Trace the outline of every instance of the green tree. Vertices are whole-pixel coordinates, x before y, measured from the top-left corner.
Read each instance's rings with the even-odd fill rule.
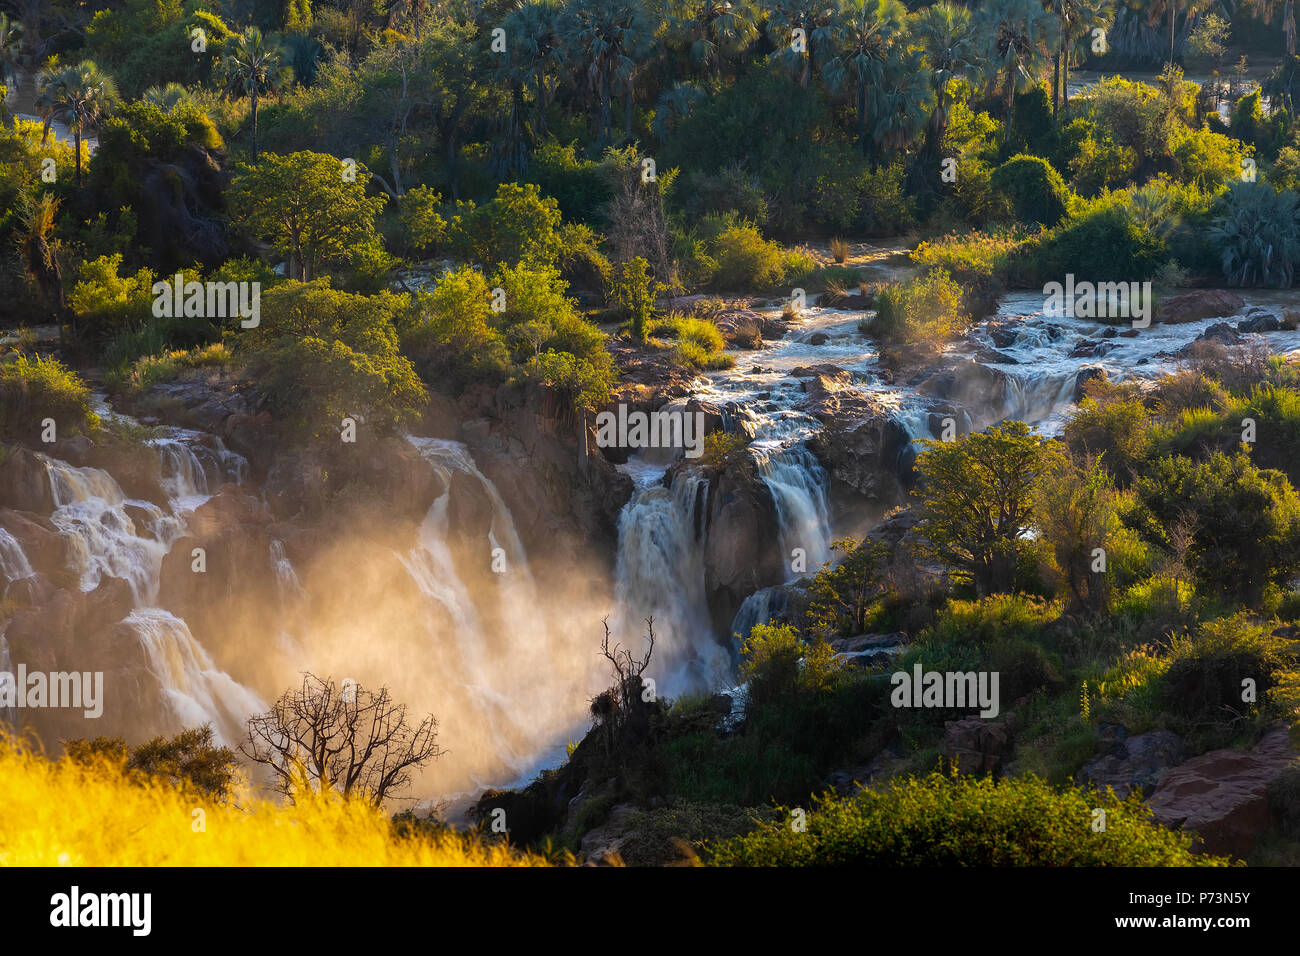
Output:
[[[687,44],[691,63],[707,75],[715,75],[722,72],[726,60],[756,35],[756,12],[745,0],[674,0],[669,28]]]
[[[907,9],[898,0],[847,0],[846,5],[835,12],[832,18],[820,31],[819,41],[822,57],[821,71],[828,87],[834,94],[850,89],[857,118],[857,136],[860,148],[866,150],[868,142],[869,91],[883,83],[885,66],[893,42],[901,35]]]
[[[820,43],[828,26],[840,5],[836,0],[770,0],[766,5],[768,38],[774,50],[771,57],[784,65],[792,73],[797,73],[800,89],[808,89],[815,64],[820,62]],[[797,49],[792,41],[794,29],[802,29],[805,40],[804,50]]]
[[[348,259],[376,239],[375,218],[385,203],[384,196],[367,197],[365,183],[368,175],[363,165],[357,165],[355,181],[344,179],[342,162],[332,156],[303,150],[286,156],[268,153],[257,166],[240,164],[228,198],[233,219],[252,235],[272,244],[288,261],[290,276],[306,282],[316,278],[324,264]]]
[[[914,492],[923,502],[922,530],[936,556],[972,580],[979,596],[1007,591],[1014,586],[1018,560],[1028,543],[1027,534],[1033,526],[1033,505],[1037,484],[1050,459],[1050,449],[1045,440],[1033,434],[1023,422],[1009,421],[953,441],[923,440],[917,466],[921,481]]]
[[[663,288],[662,284],[652,279],[648,272],[648,263],[643,257],[637,256],[630,261],[622,263],[617,267],[609,297],[630,313],[633,334],[637,341],[645,341],[647,327],[656,296]]]
[[[1059,105],[1068,105],[1068,88],[1070,68],[1080,47],[1091,44],[1093,28],[1105,29],[1109,27],[1114,15],[1114,0],[1047,0],[1046,6],[1057,21],[1058,46],[1053,56],[1054,65],[1053,82],[1053,118],[1059,114]]]
[[[809,587],[808,621],[816,627],[856,635],[866,632],[868,611],[879,591],[881,569],[889,550],[884,544],[865,539],[857,541],[850,538],[834,541],[831,546],[832,552],[840,552],[843,556],[839,561],[828,564],[817,573]]]
[[[223,802],[230,797],[237,778],[236,755],[229,748],[215,745],[213,728],[206,726],[183,731],[170,739],[160,736],[135,747],[128,747],[124,739],[103,737],[63,741],[67,760],[79,763],[91,763],[99,759],[105,759],[121,767],[129,777],[143,783],[160,780],[168,785],[194,789],[203,796]]]
[[[282,283],[262,293],[262,321],[257,328],[240,333],[240,348],[247,358],[251,372],[266,391],[277,414],[295,425],[306,435],[337,434],[340,420],[347,415],[381,433],[410,424],[429,398],[410,361],[400,353],[397,324],[404,321],[410,299],[387,292],[371,296],[352,294],[330,288],[328,278],[305,283]]]
[[[223,63],[223,69],[229,85],[247,95],[250,100],[251,138],[251,160],[256,164],[258,157],[258,114],[261,95],[277,92],[284,80],[283,53],[275,39],[266,38],[255,25],[230,40]]]
[[[654,29],[641,0],[573,0],[558,20],[557,29],[567,50],[570,62],[580,65],[597,100],[596,139],[602,145],[610,142],[611,96],[614,85],[626,80],[654,46]],[[630,110],[630,94],[625,107]]]
[[[448,229],[449,242],[455,253],[471,261],[486,265],[501,263],[515,265],[522,261],[548,264],[554,262],[560,250],[559,230],[562,219],[558,203],[554,198],[542,196],[535,184],[500,183],[492,201],[480,206],[469,203],[460,204],[458,214],[452,217]]]
[[[1124,531],[1121,520],[1121,499],[1114,488],[1112,480],[1096,457],[1077,463],[1065,455],[1053,454],[1048,457],[1045,470],[1037,488],[1034,506],[1034,524],[1051,549],[1056,571],[1066,588],[1073,606],[1095,614],[1107,609],[1112,593],[1117,555],[1116,543]]]
[[[63,122],[73,134],[74,140],[76,179],[77,187],[81,186],[81,139],[86,130],[96,128],[118,102],[117,86],[112,77],[101,69],[92,61],[86,60],[76,65],[48,70],[42,73],[38,79],[37,105],[44,124],[44,134],[47,138],[51,124],[56,121]]]

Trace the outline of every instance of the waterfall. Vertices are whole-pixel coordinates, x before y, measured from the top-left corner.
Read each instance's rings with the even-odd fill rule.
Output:
[[[33,576],[35,572],[29,562],[19,542],[6,529],[0,528],[0,577],[4,578],[7,583]]]
[[[707,509],[708,481],[697,473],[686,471],[678,473],[669,489],[653,479],[654,471],[640,476],[637,489],[619,516],[616,570],[616,612],[610,627],[615,638],[638,654],[647,618],[655,618],[656,645],[650,670],[657,678],[658,686],[669,693],[706,685],[725,665],[725,652],[713,639],[706,602],[702,522]]]
[[[739,647],[748,637],[753,627],[770,623],[773,618],[785,610],[788,597],[783,587],[767,587],[754,592],[745,598],[733,619],[730,630],[732,639]]]
[[[441,478],[446,488],[433,502],[420,525],[415,546],[398,557],[428,605],[423,627],[429,653],[439,673],[452,682],[441,690],[473,705],[476,728],[453,728],[449,733],[465,741],[478,734],[485,752],[471,753],[472,775],[488,774],[499,786],[501,769],[487,767],[492,755],[516,777],[533,771],[539,753],[554,745],[557,734],[571,729],[573,703],[581,704],[590,687],[561,685],[564,667],[557,668],[554,640],[540,611],[535,585],[513,517],[494,483],[480,471],[467,447],[455,441],[408,436],[408,440]],[[449,517],[455,475],[471,478],[490,506],[490,520],[481,552],[468,562],[454,550]]]
[[[247,476],[248,466],[246,459],[234,452],[229,451],[219,439],[180,428],[166,428],[161,436],[151,438],[145,442],[158,452],[161,469],[161,484],[169,499],[183,507],[191,509],[200,506],[223,481],[243,482]],[[214,443],[212,448],[206,447],[205,440]]]
[[[137,606],[152,604],[156,598],[162,561],[173,542],[184,533],[184,523],[149,502],[127,500],[119,485],[108,473],[96,468],[79,468],[42,455],[56,505],[50,520],[69,542],[74,566],[80,573],[80,586],[83,591],[93,590],[105,575],[123,578],[130,586]],[[127,505],[146,516],[152,535],[143,536],[127,509]]]
[[[137,635],[149,661],[149,665],[177,719],[185,728],[209,723],[224,744],[237,743],[246,717],[266,709],[258,697],[221,672],[181,619],[153,605],[158,595],[162,562],[174,542],[187,531],[183,510],[206,500],[207,476],[198,457],[173,439],[151,442],[159,455],[164,490],[170,495],[171,515],[149,502],[128,499],[112,476],[98,468],[78,468],[60,460],[41,455],[49,480],[55,507],[51,520],[69,543],[81,590],[93,590],[106,575],[124,579],[132,590],[135,608],[124,621]],[[148,527],[138,528],[136,517]]]
[[[188,728],[210,723],[219,742],[227,746],[235,746],[244,735],[244,722],[249,715],[266,711],[266,705],[253,693],[216,668],[210,656],[194,637],[183,620],[158,607],[133,610],[123,622],[136,632],[146,653],[150,668],[181,726]]]
[[[1005,405],[997,420],[1015,419],[1033,424],[1047,420],[1064,407],[1072,403],[1078,369],[1065,369],[1019,374],[1015,371],[1009,373],[1006,380],[1007,388]]]
[[[828,505],[829,479],[819,461],[802,443],[787,448],[758,454],[760,473],[775,502],[783,562],[788,566],[792,551],[798,547],[806,554],[808,571],[815,571],[829,560],[831,534]]]

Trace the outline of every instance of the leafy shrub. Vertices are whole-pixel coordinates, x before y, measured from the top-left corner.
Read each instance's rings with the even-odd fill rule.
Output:
[[[776,706],[799,694],[813,694],[826,689],[839,666],[829,645],[823,639],[807,645],[791,625],[755,625],[743,644],[740,674],[747,687],[748,708],[759,711]]]
[[[549,350],[529,360],[525,367],[529,377],[561,390],[575,408],[597,408],[608,403],[610,392],[616,380],[608,355],[602,352],[607,361],[601,362],[569,353]]]
[[[1177,637],[1171,644],[1166,668],[1160,682],[1161,703],[1167,711],[1183,719],[1188,727],[1203,724],[1232,724],[1234,715],[1245,716],[1262,704],[1268,691],[1274,687],[1283,673],[1295,669],[1298,653],[1292,641],[1272,635],[1271,626],[1252,622],[1244,613],[1235,616],[1203,623],[1194,636]],[[1256,682],[1256,706],[1243,701],[1243,681],[1248,678]]]
[[[546,264],[553,263],[560,251],[561,214],[556,200],[541,195],[536,184],[501,183],[492,201],[480,206],[469,203],[460,203],[447,228],[448,243],[453,253],[470,261],[486,265],[501,263],[515,265],[522,261]]]
[[[777,287],[791,274],[811,264],[796,254],[793,258],[784,251],[779,243],[763,239],[757,228],[746,223],[726,227],[711,245],[711,254],[717,266],[711,284],[719,290],[767,290]]]
[[[480,272],[465,266],[442,277],[432,290],[417,292],[411,314],[399,324],[403,353],[410,357],[426,381],[445,380],[454,385],[486,377],[505,375],[509,362],[509,351],[501,333],[490,323],[492,295],[487,281]]]
[[[936,269],[919,277],[902,282],[887,284],[876,291],[876,315],[863,323],[865,333],[893,343],[921,343],[934,346],[946,341],[964,329],[970,316],[965,310],[963,290],[945,269]]]
[[[1257,469],[1244,454],[1230,456],[1217,452],[1208,461],[1199,463],[1180,457],[1165,457],[1153,463],[1149,472],[1137,481],[1134,488],[1140,508],[1133,517],[1137,528],[1150,541],[1168,550],[1174,546],[1171,537],[1180,522],[1191,522],[1191,546],[1188,558],[1199,582],[1211,591],[1247,603],[1259,602],[1266,585],[1288,574],[1300,557],[1300,498],[1281,472]]]
[[[275,287],[262,295],[260,326],[242,332],[238,343],[251,372],[262,384],[276,413],[313,437],[336,432],[344,416],[383,434],[411,422],[429,398],[410,361],[399,352],[398,323],[405,320],[409,299],[389,293],[369,297],[333,290],[326,279]]]
[[[1037,223],[1050,227],[1055,225],[1067,214],[1069,193],[1064,181],[1046,159],[1022,154],[1011,158],[992,172],[991,186],[1009,199],[1017,219],[1022,222]]]
[[[1225,865],[1226,859],[1191,853],[1192,835],[1175,832],[1156,824],[1136,793],[1123,802],[1112,794],[1073,788],[1057,790],[1033,775],[1004,780],[935,774],[896,781],[881,790],[866,789],[849,798],[820,797],[807,816],[807,832],[796,832],[787,818],[760,825],[755,831],[709,848],[713,865],[768,866],[1152,866]],[[1106,830],[1092,832],[1093,809],[1106,810]]]
[[[53,358],[20,354],[11,361],[0,362],[0,436],[8,440],[24,440],[35,442],[42,432],[44,419],[53,418],[59,434],[82,433],[97,428],[99,420],[91,409],[89,389],[78,375]]]

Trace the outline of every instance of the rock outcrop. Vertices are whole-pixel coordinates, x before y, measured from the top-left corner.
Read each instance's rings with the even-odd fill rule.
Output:
[[[1210,318],[1231,316],[1243,308],[1246,304],[1239,295],[1225,290],[1196,290],[1160,301],[1155,314],[1158,321],[1165,324],[1179,324],[1199,321]]]
[[[1251,750],[1224,749],[1212,751],[1191,759],[1167,772],[1147,802],[1156,820],[1171,827],[1195,831],[1200,837],[1207,852],[1243,856],[1253,848],[1256,838],[1276,823],[1269,799],[1269,786],[1298,756],[1291,746],[1287,725],[1275,723]]]

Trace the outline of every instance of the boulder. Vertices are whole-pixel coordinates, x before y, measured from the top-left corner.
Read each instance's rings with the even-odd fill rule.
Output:
[[[1216,854],[1244,855],[1252,850],[1257,837],[1276,824],[1269,798],[1269,786],[1296,758],[1286,725],[1279,723],[1271,726],[1252,750],[1223,749],[1211,751],[1172,768],[1165,774],[1147,802],[1157,821],[1171,827],[1195,831],[1201,838],[1206,851]]]
[[[996,348],[1005,349],[1013,346],[1018,336],[1018,328],[1008,323],[999,323],[988,326],[988,331]]]
[[[1178,735],[1166,730],[1158,730],[1129,737],[1120,727],[1121,737],[1107,753],[1086,765],[1078,772],[1079,783],[1090,783],[1100,788],[1111,787],[1121,799],[1135,790],[1145,793],[1150,792],[1161,780],[1170,768],[1181,762],[1184,756],[1182,740]]]
[[[1075,345],[1068,357],[1076,358],[1087,357],[1098,358],[1102,357],[1117,347],[1115,343],[1108,341],[1101,341],[1083,340]]]
[[[945,727],[942,751],[944,758],[956,766],[961,773],[992,773],[997,771],[1005,758],[1009,757],[1013,750],[1013,738],[1016,725],[1015,713],[1007,712],[1002,718],[993,720],[971,717],[955,721],[945,721]]]
[[[730,309],[717,313],[714,317],[714,321],[728,345],[749,349],[757,349],[762,347],[764,320],[759,313],[746,309]]]
[[[815,332],[808,340],[810,345],[815,346],[820,346],[826,344],[829,340],[830,336],[823,332]]]
[[[1077,403],[1081,401],[1085,393],[1085,388],[1088,383],[1094,381],[1100,381],[1104,382],[1109,380],[1109,374],[1104,368],[1096,366],[1085,366],[1078,371],[1073,392],[1073,401]]]
[[[1212,341],[1227,346],[1235,346],[1242,342],[1242,336],[1227,323],[1216,323],[1209,327],[1198,336],[1196,341]]]
[[[1282,329],[1282,321],[1278,316],[1260,309],[1251,309],[1244,319],[1237,323],[1237,331],[1244,333],[1265,333],[1278,331]]]
[[[818,404],[814,413],[825,422],[825,427],[810,440],[808,446],[836,480],[841,481],[868,499],[885,504],[893,504],[904,500],[910,483],[914,452],[908,432],[895,416],[894,412],[859,395],[845,401],[836,397]]]
[[[45,463],[39,455],[20,447],[12,446],[0,462],[0,507],[46,515],[53,512],[55,505],[50,479]]]
[[[1230,316],[1242,309],[1246,303],[1239,295],[1225,290],[1196,290],[1164,300],[1159,303],[1157,310],[1157,321],[1166,324],[1180,324],[1199,321],[1210,318]]]

